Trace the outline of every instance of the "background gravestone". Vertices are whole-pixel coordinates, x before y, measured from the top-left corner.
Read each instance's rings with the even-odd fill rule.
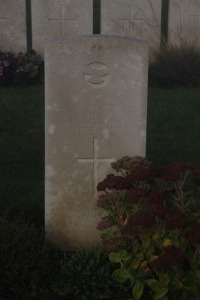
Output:
[[[168,35],[168,39],[171,44],[179,46],[180,45],[200,45],[200,0],[170,0],[169,4],[169,12]]]
[[[102,34],[126,36],[129,37],[140,38],[149,43],[150,49],[159,49],[160,45],[161,29],[161,11],[162,1],[160,0],[102,0],[101,5],[102,10],[101,15],[101,32]]]
[[[96,189],[97,183],[103,179],[111,170],[110,163],[126,155],[132,156],[137,155],[145,156],[146,144],[147,75],[148,61],[148,52],[147,45],[141,41],[137,41],[133,39],[93,35],[91,36],[74,37],[49,41],[46,45],[45,57],[46,61],[45,65],[46,115],[46,207],[46,229],[48,237],[64,248],[75,248],[93,245],[99,242],[99,233],[96,228],[98,222],[101,218],[102,212],[96,205],[97,195]]]
[[[26,33],[26,11],[25,0],[0,0],[0,51],[9,51],[17,53],[21,51],[23,52],[27,50]]]
[[[93,30],[93,0],[32,0],[32,39],[33,49],[43,55],[44,51],[44,39],[54,37],[62,37],[70,35],[74,35],[91,34]]]

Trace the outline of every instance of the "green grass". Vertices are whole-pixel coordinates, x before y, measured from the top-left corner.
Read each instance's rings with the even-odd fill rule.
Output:
[[[24,216],[27,221],[34,222],[39,225],[43,225],[44,215],[44,89],[42,85],[28,87],[14,87],[0,88],[0,159],[1,172],[0,191],[1,195],[0,208],[1,212],[9,209],[8,216],[20,215]],[[172,90],[167,90],[155,88],[149,89],[148,110],[147,151],[147,158],[153,161],[156,166],[167,164],[176,161],[193,163],[200,168],[200,157],[199,153],[200,145],[200,88],[196,89],[185,89],[181,88]]]
[[[44,167],[44,91],[42,86],[35,87],[15,88],[17,87],[0,88],[0,132],[1,130],[0,141],[1,174],[0,189],[1,194],[0,211],[9,209],[9,216],[22,215],[27,216],[29,220],[37,223],[42,224],[44,217]]]
[[[177,161],[182,162],[189,162],[194,164],[200,169],[200,157],[199,153],[200,145],[200,88],[193,89],[185,88],[179,88],[171,90],[167,89],[149,88],[147,133],[147,158],[153,161],[157,166],[166,164]]]

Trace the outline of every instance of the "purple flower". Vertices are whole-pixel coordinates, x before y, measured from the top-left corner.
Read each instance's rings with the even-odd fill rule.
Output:
[[[137,203],[138,200],[145,197],[146,194],[144,190],[140,188],[136,187],[133,188],[129,189],[128,189],[125,195],[127,202],[131,203],[132,204]]]
[[[8,67],[10,64],[8,60],[5,60],[3,61],[4,67]]]
[[[154,220],[148,215],[144,213],[137,212],[129,217],[128,222],[126,226],[123,230],[125,233],[132,234],[135,232],[135,227],[138,226],[142,226],[148,228],[152,227],[154,223]]]
[[[118,172],[122,170],[130,171],[137,167],[148,168],[151,164],[151,162],[142,157],[138,156],[134,157],[130,157],[126,156],[111,164],[111,165],[113,169],[114,169]]]
[[[147,198],[148,202],[153,203],[159,203],[166,198],[166,194],[163,192],[149,192],[147,196]]]
[[[200,226],[199,224],[194,226],[193,226],[186,235],[186,238],[190,244],[194,245],[195,244],[200,244]]]
[[[171,265],[178,264],[184,262],[186,258],[186,255],[181,249],[173,247],[174,246],[164,247],[164,254],[163,252],[157,260],[152,261],[151,265],[156,269],[161,269],[169,267]]]
[[[97,201],[97,206],[102,208],[106,208],[106,207],[114,205],[115,202],[118,196],[118,193],[114,192],[110,193],[106,193],[102,195],[100,195],[98,200]]]
[[[4,72],[3,71],[3,66],[0,65],[0,76],[3,76]]]
[[[153,170],[148,168],[145,168],[137,167],[135,168],[134,168],[130,174],[125,177],[127,182],[127,183],[131,184],[132,182],[139,181],[145,181],[149,179],[153,176]]]
[[[192,164],[182,163],[174,163],[169,165],[164,168],[160,169],[161,171],[160,173],[163,179],[167,181],[174,182],[175,182],[181,178],[182,174],[186,172],[187,171],[191,171],[189,172],[193,173],[197,170],[196,169]]]
[[[166,224],[167,222],[166,228],[169,230],[175,230],[173,229],[184,227],[186,224],[186,218],[184,214],[180,212],[178,213],[173,213],[175,214],[170,213],[166,215]]]
[[[166,213],[170,211],[169,210],[168,207],[167,207],[163,205],[161,205],[157,203],[153,203],[149,205],[149,209],[152,214],[156,216],[160,219],[164,219]]]
[[[113,222],[107,219],[102,219],[98,225],[97,224],[97,229],[100,230],[102,230],[110,228],[114,225]]]
[[[106,189],[113,190],[111,189],[120,190],[126,189],[130,187],[129,183],[127,183],[126,179],[123,177],[119,176],[115,176],[112,174],[110,174],[101,182],[97,185],[97,190],[100,191],[105,191]]]

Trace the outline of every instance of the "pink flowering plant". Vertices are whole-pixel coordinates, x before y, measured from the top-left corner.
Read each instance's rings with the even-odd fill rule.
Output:
[[[200,195],[199,191],[200,181],[200,173],[193,165],[182,163],[175,163],[162,168],[153,168],[150,161],[140,157],[124,157],[111,165],[116,173],[108,175],[97,187],[100,194],[97,205],[106,211],[106,215],[96,227],[102,231],[101,236],[105,250],[109,255],[110,261],[116,264],[116,269],[112,275],[115,281],[131,289],[132,299],[136,300],[143,299],[151,299],[155,300],[168,299],[196,300],[200,294]]]
[[[30,83],[39,82],[42,80],[43,74],[44,63],[41,57],[36,51],[32,49],[33,50],[29,50],[25,53],[19,53],[16,57],[16,64],[15,79],[15,83],[19,84],[20,83],[24,84],[25,83]]]
[[[13,59],[14,55],[10,53],[4,53],[0,52],[0,86],[7,85],[11,83],[14,69],[14,61]]]
[[[21,52],[17,54],[7,53],[0,52],[0,86],[5,86],[13,84],[16,85],[30,84],[44,81],[43,80],[44,70],[44,63],[42,59],[38,53],[33,50],[29,50],[25,53],[21,53]]]

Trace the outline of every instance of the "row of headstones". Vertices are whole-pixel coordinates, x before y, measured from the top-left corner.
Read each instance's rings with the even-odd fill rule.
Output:
[[[58,37],[72,35],[92,34],[93,28],[93,0],[32,0],[32,28],[33,48],[43,55],[44,51],[44,39],[47,37]],[[161,12],[162,0],[101,0],[101,34],[116,35],[146,39],[152,49],[156,49],[160,46],[161,30]],[[26,15],[25,0],[0,0],[0,51],[15,51],[13,52],[25,51],[27,47],[26,34]],[[200,29],[200,0],[169,0],[169,19],[168,23],[169,33],[169,41],[173,43],[188,42],[192,43],[197,40],[197,36]]]

